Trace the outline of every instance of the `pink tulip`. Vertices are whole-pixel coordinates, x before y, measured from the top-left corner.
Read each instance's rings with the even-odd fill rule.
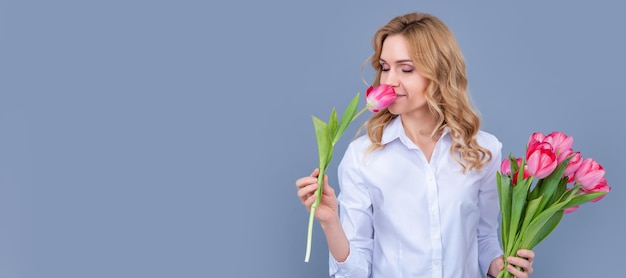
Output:
[[[530,139],[528,144],[526,153],[526,157],[528,160],[529,155],[537,149],[543,149],[548,150],[553,152],[553,149],[551,144],[544,139],[546,138],[543,134],[539,133],[533,133],[533,135]]]
[[[511,162],[509,158],[507,158],[502,161],[500,171],[505,175],[511,176],[512,178],[512,185],[518,184],[517,183],[518,176],[519,170],[520,167],[521,169],[522,159],[520,158],[516,158],[516,160],[518,171],[517,171],[513,174],[510,172],[512,171]],[[527,172],[528,171],[524,171],[523,177],[524,179],[530,176]]]
[[[583,191],[587,193],[596,192],[610,192],[611,188],[607,183],[605,178],[602,178],[598,184],[592,188],[588,190],[583,189]],[[606,194],[590,201],[592,202],[596,202],[600,200],[606,196]]]
[[[535,145],[535,144],[544,142],[546,137],[543,133],[535,132],[536,133],[532,133],[530,137],[528,142],[528,146]]]
[[[553,132],[548,135],[538,132],[532,133],[529,139],[528,146],[531,146],[540,143],[549,143],[551,147],[553,152],[557,155],[557,159],[558,163],[559,163],[568,157],[565,153],[572,149],[573,141],[573,137],[569,136],[562,132]]]
[[[500,171],[505,175],[511,175],[511,163],[509,158],[505,158],[507,159],[503,159],[503,160],[500,167]]]
[[[577,210],[579,207],[579,205],[577,205],[572,207],[571,207],[564,210],[564,214],[568,214],[573,212]]]
[[[561,162],[567,158],[567,152],[571,152],[573,143],[573,137],[569,136],[562,132],[551,132],[543,141],[550,143],[553,149],[553,151],[557,156],[557,160],[559,164]]]
[[[557,166],[557,161],[556,156],[552,150],[551,145],[546,142],[541,143],[537,143],[530,145],[527,151],[527,170],[530,175],[541,179],[545,178],[553,172]]]
[[[552,145],[549,143],[544,141],[544,142],[535,141],[535,142],[529,144],[527,150],[527,155],[532,152],[533,152],[537,149],[542,149],[546,150],[551,151],[553,150]]]
[[[570,150],[567,154],[566,158],[567,157],[572,156],[567,165],[563,175],[568,177],[569,179],[568,183],[569,182],[573,182],[574,180],[574,175],[582,163],[583,158],[582,157],[580,153],[581,152],[574,152]],[[558,162],[558,157],[557,160]]]
[[[374,87],[370,86],[366,92],[366,97],[367,105],[368,109],[373,112],[378,112],[383,109],[390,105],[396,98],[395,91],[393,87],[385,84],[382,84],[374,88]]]
[[[580,166],[574,174],[575,181],[579,184],[586,190],[590,190],[596,186],[604,178],[605,170],[601,165],[591,158],[587,158],[582,161]]]
[[[502,160],[502,163],[500,163],[500,172],[501,172],[506,175],[510,176],[511,174],[511,164],[511,159],[507,158]],[[515,161],[516,164],[517,162],[517,168],[519,173],[519,167],[522,167],[522,159],[520,158],[516,158]]]

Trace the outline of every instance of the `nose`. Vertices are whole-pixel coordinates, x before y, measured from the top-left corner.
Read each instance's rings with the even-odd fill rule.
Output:
[[[386,72],[383,72],[383,75],[381,77],[381,83],[386,84],[395,88],[399,86],[399,79],[396,73],[395,73],[391,70],[390,70]]]

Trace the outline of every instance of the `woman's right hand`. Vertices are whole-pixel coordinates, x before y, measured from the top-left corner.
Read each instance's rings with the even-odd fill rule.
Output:
[[[328,178],[325,174],[321,200],[315,212],[315,218],[322,224],[339,218],[338,211],[338,203],[333,188],[328,185]],[[315,192],[318,187],[319,168],[316,168],[310,175],[296,180],[297,194],[301,201],[308,211],[310,211],[311,205],[315,202],[316,198]]]

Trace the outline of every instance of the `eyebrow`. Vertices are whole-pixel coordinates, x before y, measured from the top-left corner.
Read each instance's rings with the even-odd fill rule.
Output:
[[[410,63],[414,62],[410,59],[402,59],[404,60],[399,60],[394,63]],[[387,63],[388,62],[383,59],[379,59],[380,63],[381,62]]]

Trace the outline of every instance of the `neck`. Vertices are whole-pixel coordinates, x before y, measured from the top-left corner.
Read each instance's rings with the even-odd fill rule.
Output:
[[[433,135],[433,130],[435,129],[436,125],[435,115],[431,113],[426,113],[419,115],[412,114],[410,115],[406,114],[402,114],[401,118],[404,130],[408,137],[415,141],[422,141],[430,138],[435,141],[437,140],[440,135],[440,132],[435,132]]]
[[[425,114],[420,117],[409,115],[400,115],[405,133],[408,137],[422,152],[429,163],[435,146],[441,135],[441,131],[433,132],[436,126],[435,116],[429,113],[428,115]]]

